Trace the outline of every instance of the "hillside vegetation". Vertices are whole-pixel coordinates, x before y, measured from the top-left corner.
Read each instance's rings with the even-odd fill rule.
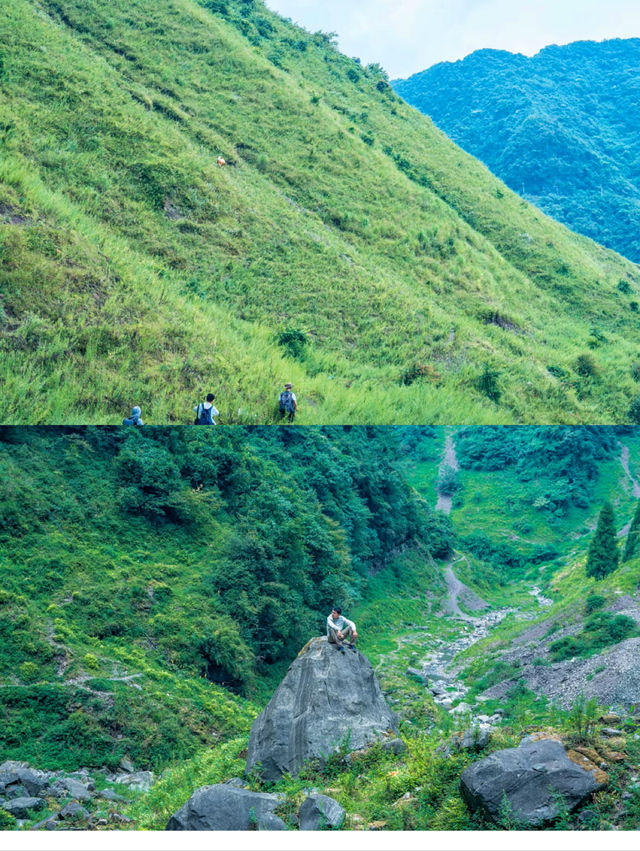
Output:
[[[0,28],[0,225],[2,422],[12,423],[117,423],[136,402],[150,422],[190,422],[192,405],[211,388],[224,423],[273,422],[277,390],[290,379],[300,398],[300,423],[629,422],[631,400],[638,394],[640,327],[635,311],[640,275],[635,266],[551,221],[519,198],[394,94],[382,69],[341,56],[326,33],[309,34],[268,11],[259,0],[111,0],[5,0]]]
[[[486,164],[508,186],[558,221],[633,260],[640,263],[640,185],[637,105],[640,39],[618,39],[604,42],[579,42],[564,46],[549,46],[533,57],[494,50],[479,50],[458,63],[442,63],[404,80],[394,81],[395,90],[434,121],[448,136]]]
[[[156,769],[248,728],[257,702],[307,638],[321,631],[333,604],[352,605],[366,595],[373,574],[380,573],[385,588],[411,584],[411,574],[435,576],[434,560],[448,552],[453,537],[447,519],[435,516],[408,486],[398,470],[400,450],[396,434],[385,430],[247,430],[149,429],[144,432],[72,428],[48,430],[14,428],[0,432],[0,717],[0,759],[27,759],[46,768],[116,765],[124,755]]]

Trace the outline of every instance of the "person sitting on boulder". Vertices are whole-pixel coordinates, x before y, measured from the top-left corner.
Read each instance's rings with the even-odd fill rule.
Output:
[[[336,644],[339,651],[345,654],[344,643],[347,638],[349,639],[348,645],[355,653],[356,649],[357,631],[354,623],[343,616],[341,608],[335,607],[327,619],[327,635],[329,643]]]

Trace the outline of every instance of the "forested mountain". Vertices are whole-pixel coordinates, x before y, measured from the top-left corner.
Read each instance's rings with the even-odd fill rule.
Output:
[[[213,388],[223,424],[272,422],[276,396],[284,381],[293,381],[300,402],[299,423],[627,422],[637,387],[639,273],[635,266],[550,221],[507,188],[393,93],[383,70],[340,55],[328,34],[306,32],[267,10],[260,0],[5,0],[0,25],[0,272],[2,276],[0,420],[7,423],[117,423],[137,403],[150,423],[191,422],[193,403]]]
[[[460,146],[484,162],[508,186],[560,222],[635,261],[640,263],[640,126],[637,109],[640,66],[640,39],[617,39],[598,43],[585,41],[562,46],[549,46],[532,57],[495,50],[481,50],[456,63],[443,63],[393,84],[397,92],[428,116]]]

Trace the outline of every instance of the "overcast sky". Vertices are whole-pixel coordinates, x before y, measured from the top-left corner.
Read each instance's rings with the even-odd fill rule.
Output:
[[[359,56],[364,63],[379,62],[393,78],[408,76],[441,61],[455,61],[480,48],[492,47],[532,55],[548,44],[566,44],[576,40],[640,37],[640,0],[265,0],[269,7],[312,31],[338,32],[340,50],[350,56]]]

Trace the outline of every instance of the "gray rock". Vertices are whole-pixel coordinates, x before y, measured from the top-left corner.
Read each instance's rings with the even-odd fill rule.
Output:
[[[74,802],[70,802],[63,807],[58,814],[60,819],[84,819],[89,817],[88,811],[78,803]]]
[[[259,765],[262,778],[273,782],[288,772],[296,776],[306,759],[316,759],[322,762],[347,742],[349,751],[362,749],[389,731],[397,734],[397,720],[384,699],[376,676],[369,662],[360,652],[342,654],[323,637],[310,640],[293,663],[267,706],[252,725],[248,747],[247,772]]]
[[[100,797],[106,800],[114,802],[127,802],[128,799],[118,794],[112,789],[104,789],[98,793]]]
[[[30,797],[27,792],[26,788],[21,784],[16,784],[5,787],[5,794],[8,799],[15,799],[25,797]]]
[[[382,742],[381,746],[383,750],[394,753],[396,755],[400,755],[406,751],[406,746],[403,740],[396,737],[397,738],[387,739]]]
[[[49,785],[50,781],[48,775],[44,772],[28,768],[20,768],[16,772],[22,785],[30,796],[39,796]]]
[[[119,823],[124,824],[128,824],[133,823],[133,819],[120,813],[115,812],[111,813],[109,817],[110,821]]]
[[[184,806],[171,817],[165,830],[193,831],[212,830],[245,831],[251,829],[266,830],[285,830],[286,826],[283,820],[274,814],[274,810],[284,801],[279,795],[258,793],[222,784],[199,788],[191,797]]]
[[[529,688],[556,701],[565,709],[570,708],[582,692],[587,699],[595,698],[600,705],[630,708],[640,702],[640,667],[637,662],[640,652],[640,636],[624,640],[591,657],[567,660],[546,666],[527,665],[522,672]],[[494,691],[495,687],[484,693],[488,695]]]
[[[314,795],[306,798],[300,807],[298,815],[299,821],[299,829],[307,831],[332,829],[339,830],[345,819],[345,810],[339,803],[332,798],[324,795]]]
[[[4,762],[5,763],[0,764],[0,774],[7,772],[14,772],[22,768],[27,768],[29,767],[28,763],[20,761],[9,760]]]
[[[56,829],[58,822],[59,824],[58,813],[51,815],[29,828],[33,831],[42,830],[52,830]]]
[[[11,800],[5,803],[3,808],[17,819],[26,819],[30,818],[30,811],[34,810],[36,811],[44,808],[45,802],[43,799],[34,797],[23,797]]]
[[[67,778],[63,778],[58,781],[69,793],[71,797],[78,801],[87,801],[91,799],[91,795],[87,787],[79,781],[69,777]]]
[[[123,757],[120,761],[119,766],[125,771],[129,773],[133,773],[135,769],[133,764],[131,760],[127,757]]]
[[[476,726],[468,729],[464,732],[460,744],[461,748],[467,750],[480,750],[488,745],[490,737],[490,731],[485,727]]]
[[[423,671],[410,667],[406,671],[406,675],[414,677],[421,681],[424,684],[426,684],[427,677],[425,675]]]
[[[130,788],[142,791],[148,791],[155,780],[152,772],[148,771],[141,771],[134,773],[116,776],[114,782],[128,786]]]
[[[570,760],[562,743],[552,740],[541,740],[536,742],[526,742],[515,748],[498,751],[469,767],[462,775],[460,787],[463,798],[472,810],[480,810],[495,821],[500,817],[505,799],[513,817],[527,826],[539,826],[554,819],[560,812],[558,797],[562,796],[569,811],[574,811],[594,792],[602,787],[592,772],[587,771]]]
[[[56,798],[69,797],[69,791],[65,785],[63,784],[62,780],[56,780],[51,784],[47,790],[47,796],[50,797]]]
[[[231,778],[223,782],[223,785],[229,786],[237,788],[247,788],[248,785],[247,782],[240,778]]]
[[[624,732],[620,730],[615,728],[608,727],[604,728],[600,731],[602,736],[613,738],[624,737]]]

